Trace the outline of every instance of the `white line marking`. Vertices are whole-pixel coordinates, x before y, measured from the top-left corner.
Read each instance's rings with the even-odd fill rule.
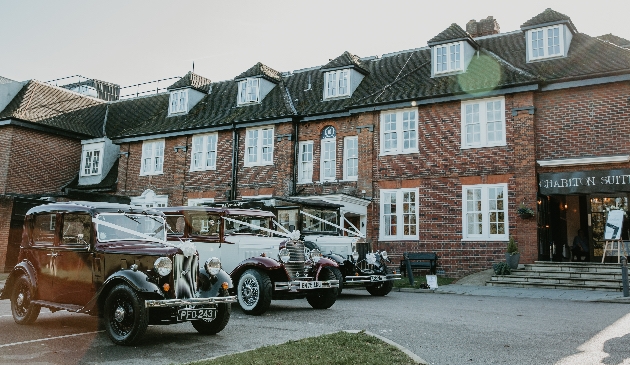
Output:
[[[0,345],[0,348],[25,344],[39,342],[52,340],[66,338],[79,336],[104,332],[104,330],[100,330],[102,331],[97,331],[82,333],[66,335],[47,338],[32,340],[13,343],[5,344]]]

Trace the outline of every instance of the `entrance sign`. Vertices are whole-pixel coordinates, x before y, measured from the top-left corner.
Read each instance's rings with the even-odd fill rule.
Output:
[[[436,289],[438,288],[437,277],[436,275],[426,275],[426,278],[427,284],[430,288],[431,289]]]
[[[618,240],[621,238],[622,224],[623,226],[624,210],[611,210],[608,214],[608,216],[605,228],[604,237],[605,240]]]
[[[539,173],[539,192],[543,195],[563,195],[579,193],[583,193],[587,194],[594,193],[603,193],[630,192],[630,169],[621,169],[617,170],[594,170],[558,173]]]

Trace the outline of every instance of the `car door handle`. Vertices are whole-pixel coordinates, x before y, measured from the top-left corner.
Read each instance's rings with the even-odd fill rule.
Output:
[[[58,253],[51,253],[47,254],[47,256],[56,257],[58,256]]]

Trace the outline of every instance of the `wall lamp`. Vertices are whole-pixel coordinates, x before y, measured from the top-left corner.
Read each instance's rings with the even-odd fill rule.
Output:
[[[181,150],[185,152],[187,151],[187,146],[174,146],[174,150],[176,154],[179,150]]]
[[[129,156],[129,152],[121,152],[117,155],[122,156],[128,157]]]

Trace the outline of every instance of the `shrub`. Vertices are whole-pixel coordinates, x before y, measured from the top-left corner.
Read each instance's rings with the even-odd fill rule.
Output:
[[[518,247],[513,237],[511,235],[507,246],[507,253],[511,254],[509,255],[514,255],[518,253]]]
[[[507,263],[505,262],[499,262],[501,263],[497,263],[493,264],[493,269],[495,274],[498,275],[510,275],[511,273],[511,269]]]

